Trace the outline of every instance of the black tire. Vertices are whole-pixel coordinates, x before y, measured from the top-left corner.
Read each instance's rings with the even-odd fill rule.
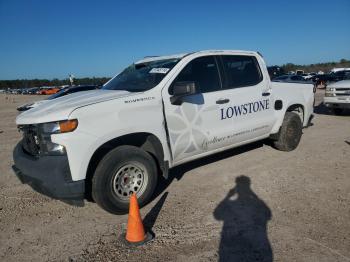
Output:
[[[283,151],[291,151],[295,149],[298,145],[300,141],[302,134],[302,123],[300,118],[298,114],[291,112],[286,112],[282,125],[279,132],[277,136],[277,140],[273,141],[273,146],[277,149]]]
[[[333,108],[333,111],[335,115],[342,115],[343,111],[343,109],[341,108]]]
[[[139,148],[134,146],[120,146],[106,154],[97,167],[92,180],[92,196],[95,202],[102,208],[108,212],[115,214],[124,214],[128,212],[129,204],[129,195],[121,195],[126,192],[117,189],[114,185],[118,184],[119,188],[121,187],[120,183],[125,183],[124,176],[119,177],[120,172],[130,175],[130,173],[123,168],[134,165],[141,168],[142,177],[147,177],[147,184],[141,185],[139,191],[136,193],[140,207],[144,206],[150,199],[156,187],[158,178],[157,167],[155,162],[151,155]],[[135,176],[139,176],[135,172]],[[130,191],[134,189],[126,189]],[[124,181],[119,183],[118,181]]]

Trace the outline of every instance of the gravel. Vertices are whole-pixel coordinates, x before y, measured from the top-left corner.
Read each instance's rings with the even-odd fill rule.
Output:
[[[106,213],[95,204],[87,202],[85,207],[73,207],[59,201],[50,199],[35,192],[28,186],[20,183],[11,169],[13,147],[21,139],[14,122],[17,106],[43,97],[0,94],[0,101],[0,163],[0,261],[181,261],[350,261],[350,115],[332,116],[323,106],[317,106],[313,126],[305,129],[300,145],[294,152],[280,152],[261,142],[235,149],[180,166],[171,171],[171,180],[162,182],[153,201],[141,210],[146,228],[155,234],[155,238],[143,246],[130,248],[119,239],[125,231],[127,215],[117,216]],[[324,91],[317,90],[316,103],[320,103]]]

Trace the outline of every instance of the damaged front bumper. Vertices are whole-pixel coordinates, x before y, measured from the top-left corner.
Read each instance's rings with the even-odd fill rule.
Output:
[[[24,152],[20,141],[16,146],[13,153],[14,165],[12,167],[15,173],[22,183],[29,185],[36,191],[52,198],[61,200],[69,204],[80,206],[84,205],[85,182],[84,180],[72,181],[70,171],[68,159],[66,155],[58,156],[47,156],[35,157]]]

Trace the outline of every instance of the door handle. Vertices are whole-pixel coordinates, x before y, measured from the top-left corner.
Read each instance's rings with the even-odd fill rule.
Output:
[[[269,96],[271,93],[267,91],[268,92],[264,92],[263,91],[262,96]]]
[[[231,100],[227,99],[220,99],[216,101],[216,104],[224,104],[229,102]]]

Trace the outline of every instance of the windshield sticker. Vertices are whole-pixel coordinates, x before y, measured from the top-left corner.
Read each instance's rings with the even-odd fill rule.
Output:
[[[149,73],[153,73],[166,74],[169,70],[169,68],[152,68],[149,72]]]

